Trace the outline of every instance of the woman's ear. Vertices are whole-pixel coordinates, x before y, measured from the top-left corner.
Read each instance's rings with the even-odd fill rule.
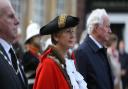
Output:
[[[53,34],[53,38],[57,43],[58,41],[58,36],[59,38],[58,34]]]

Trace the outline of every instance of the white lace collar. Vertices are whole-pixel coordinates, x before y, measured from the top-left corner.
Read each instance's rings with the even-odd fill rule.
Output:
[[[73,89],[87,89],[87,84],[84,80],[83,76],[77,71],[74,64],[74,60],[65,58],[66,66],[66,70],[69,77],[72,85],[73,87]]]

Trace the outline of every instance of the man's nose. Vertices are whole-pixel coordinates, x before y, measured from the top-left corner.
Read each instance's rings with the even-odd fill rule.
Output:
[[[109,29],[109,33],[112,33],[112,31],[110,27]]]
[[[20,24],[19,20],[15,15],[15,25],[19,25]]]

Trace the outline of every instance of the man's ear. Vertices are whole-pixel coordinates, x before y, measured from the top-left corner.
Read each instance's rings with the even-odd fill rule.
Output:
[[[93,30],[94,28],[93,32],[96,33],[97,33],[98,30],[97,30],[99,26],[97,25],[99,24],[95,24]]]
[[[98,29],[99,25],[97,24],[95,24],[94,27],[94,29]]]

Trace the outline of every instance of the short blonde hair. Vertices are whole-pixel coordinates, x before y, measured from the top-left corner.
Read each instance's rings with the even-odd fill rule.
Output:
[[[88,34],[91,34],[94,28],[94,25],[97,24],[103,24],[103,16],[107,16],[108,18],[108,15],[105,9],[96,9],[92,11],[87,20],[87,21],[86,25]]]

